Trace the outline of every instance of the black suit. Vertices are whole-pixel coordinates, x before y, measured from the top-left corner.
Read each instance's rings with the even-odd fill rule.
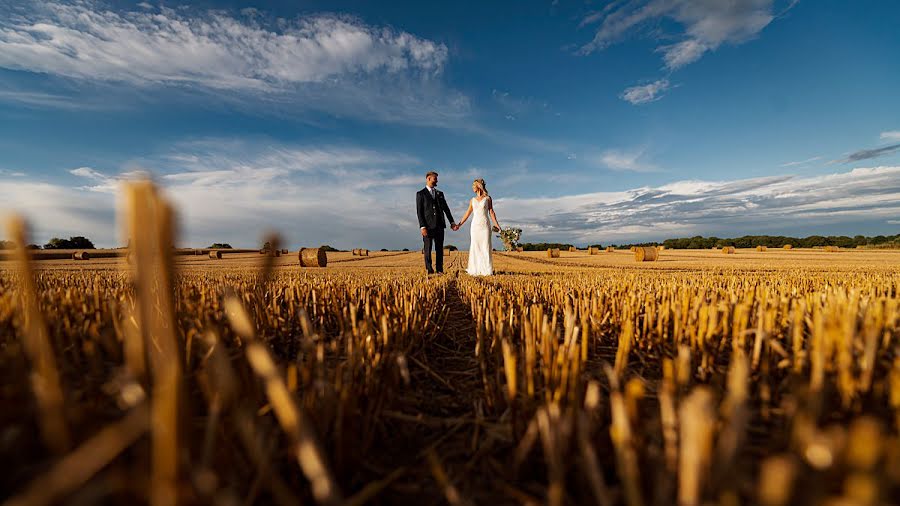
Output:
[[[434,272],[431,259],[432,241],[436,252],[436,272],[443,272],[443,252],[444,230],[447,226],[443,216],[446,215],[451,224],[455,222],[442,192],[434,188],[435,194],[433,199],[431,193],[427,187],[417,192],[416,199],[417,216],[420,228],[426,228],[427,236],[423,238],[424,246],[423,250],[426,270],[430,273]]]

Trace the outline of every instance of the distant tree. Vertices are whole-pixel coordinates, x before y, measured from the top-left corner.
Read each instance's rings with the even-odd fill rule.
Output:
[[[34,244],[30,244],[26,246],[27,249],[32,250],[39,250],[42,248],[38,245]]]
[[[384,252],[388,252],[389,250],[385,248],[383,248],[379,251]]]
[[[13,249],[16,247],[15,243],[11,241],[0,240],[0,250]]]
[[[82,236],[74,236],[67,239],[53,237],[48,243],[44,245],[43,249],[95,249],[95,247],[91,240]]]
[[[321,244],[320,249],[327,252],[338,252],[341,251],[329,245],[322,245]]]
[[[520,245],[524,251],[544,251],[548,249],[562,249],[566,250],[573,245],[572,244],[552,243],[525,243]]]
[[[209,246],[210,249],[233,249],[233,248],[230,244],[226,243],[214,243]],[[266,245],[268,246],[269,244],[267,241]],[[270,249],[270,246],[266,248],[266,249]]]
[[[668,249],[697,249],[720,248],[724,246],[734,246],[740,248],[750,248],[758,246],[764,246],[776,248],[789,244],[794,247],[808,248],[832,245],[841,247],[850,248],[861,245],[868,245],[889,244],[893,241],[900,241],[900,235],[894,236],[881,236],[869,237],[858,235],[853,237],[843,236],[821,236],[817,235],[800,238],[781,236],[758,235],[760,236],[745,236],[733,238],[725,238],[696,236],[689,238],[678,238],[666,239],[662,244]],[[654,243],[648,243],[623,245],[620,247],[658,245]]]
[[[52,238],[49,244],[56,245],[53,247],[49,248],[45,244],[44,249],[94,249],[93,243],[88,239],[82,236],[78,236],[67,239]]]
[[[95,249],[95,247],[91,240],[85,237],[81,236],[77,236],[73,237],[70,237],[69,240],[71,243],[73,249]]]
[[[265,242],[262,248],[264,250],[268,251],[272,249],[272,246],[270,242],[268,241],[266,242]]]
[[[458,247],[454,246],[456,245],[449,244],[447,245],[445,245],[444,248],[445,249],[452,251],[458,251]]]
[[[405,248],[401,251],[407,252],[410,250],[407,248]]]

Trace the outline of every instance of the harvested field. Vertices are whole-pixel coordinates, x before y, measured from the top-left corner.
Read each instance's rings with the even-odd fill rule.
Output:
[[[726,256],[718,250],[668,250],[655,262],[637,263],[628,249],[600,255],[564,251],[550,259],[546,252],[494,253],[496,276],[476,279],[464,274],[467,252],[452,252],[444,276],[425,277],[420,252],[327,253],[327,268],[301,268],[297,254],[269,257],[257,252],[174,257],[174,341],[181,403],[171,417],[178,429],[178,455],[166,480],[184,504],[206,504],[224,498],[249,504],[327,503],[339,498],[378,504],[432,504],[454,498],[473,504],[667,504],[732,497],[744,504],[776,501],[775,486],[792,505],[854,500],[849,482],[871,485],[885,505],[900,493],[900,357],[900,251],[854,250],[831,256],[820,250],[745,250]],[[160,394],[158,368],[131,316],[146,302],[132,287],[125,258],[93,258],[88,262],[69,259],[34,261],[36,306],[43,319],[62,394],[54,427],[29,378],[36,364],[23,344],[33,336],[24,325],[17,263],[0,261],[0,380],[3,384],[1,457],[17,464],[0,479],[4,499],[141,503],[151,496],[151,476],[160,471],[148,409]],[[81,479],[52,474],[63,465],[89,468],[84,448],[115,450]],[[324,474],[314,474],[293,451],[306,443],[315,448]],[[284,425],[293,415],[302,425]]]

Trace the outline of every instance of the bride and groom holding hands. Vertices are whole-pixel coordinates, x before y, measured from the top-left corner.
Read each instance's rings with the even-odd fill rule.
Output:
[[[499,232],[501,228],[494,211],[491,199],[483,179],[475,179],[472,184],[472,190],[475,195],[469,202],[468,208],[460,223],[455,222],[443,193],[437,189],[438,173],[430,170],[426,175],[426,187],[417,192],[416,199],[417,216],[424,245],[423,251],[426,270],[430,274],[443,272],[443,253],[444,231],[447,227],[444,218],[445,214],[451,224],[450,228],[454,231],[459,230],[471,216],[470,234],[471,240],[469,251],[467,273],[474,276],[484,276],[493,274],[491,238],[492,228],[489,221],[493,220],[495,231]],[[436,252],[435,267],[432,266],[432,244]]]

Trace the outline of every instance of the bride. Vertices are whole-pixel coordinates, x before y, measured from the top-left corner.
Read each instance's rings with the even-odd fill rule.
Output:
[[[470,200],[469,206],[464,216],[453,230],[457,230],[472,216],[473,220],[470,229],[471,244],[469,249],[467,273],[474,276],[484,276],[493,274],[490,218],[495,224],[494,231],[499,231],[501,228],[493,208],[491,198],[487,191],[484,179],[475,179],[471,187],[476,196]]]

